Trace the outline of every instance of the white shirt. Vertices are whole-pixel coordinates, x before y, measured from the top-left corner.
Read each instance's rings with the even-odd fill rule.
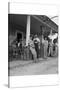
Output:
[[[40,43],[40,39],[37,37],[38,38],[34,38],[33,41],[35,41],[35,40]]]
[[[29,39],[28,43],[30,46],[31,47],[35,47],[34,44],[33,40]]]

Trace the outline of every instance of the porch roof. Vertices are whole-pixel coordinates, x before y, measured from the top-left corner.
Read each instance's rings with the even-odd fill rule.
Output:
[[[31,28],[31,33],[40,33],[41,29],[40,31],[40,26],[45,26],[47,29],[48,30],[52,29],[54,32],[58,32],[58,25],[56,24],[50,19],[46,16],[44,15],[31,15],[31,26],[30,30]],[[16,28],[17,25],[17,27],[21,27],[25,29],[22,30],[26,30],[26,25],[27,19],[27,15],[23,15],[15,14],[10,14],[8,15],[9,21],[9,26],[13,24]]]

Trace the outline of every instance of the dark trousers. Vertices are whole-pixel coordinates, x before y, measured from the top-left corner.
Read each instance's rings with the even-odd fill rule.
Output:
[[[35,43],[35,49],[37,54],[37,58],[39,58],[39,50],[38,45],[39,44]]]

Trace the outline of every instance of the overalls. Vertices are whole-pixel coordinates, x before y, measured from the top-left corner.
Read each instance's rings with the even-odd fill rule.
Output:
[[[29,42],[30,50],[33,56],[35,62],[37,59],[37,54],[36,53],[34,44],[32,40],[29,40]]]

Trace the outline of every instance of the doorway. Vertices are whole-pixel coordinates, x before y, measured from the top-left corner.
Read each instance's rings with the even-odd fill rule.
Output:
[[[17,33],[17,38],[18,44],[21,39],[22,41],[22,33],[18,32]]]

